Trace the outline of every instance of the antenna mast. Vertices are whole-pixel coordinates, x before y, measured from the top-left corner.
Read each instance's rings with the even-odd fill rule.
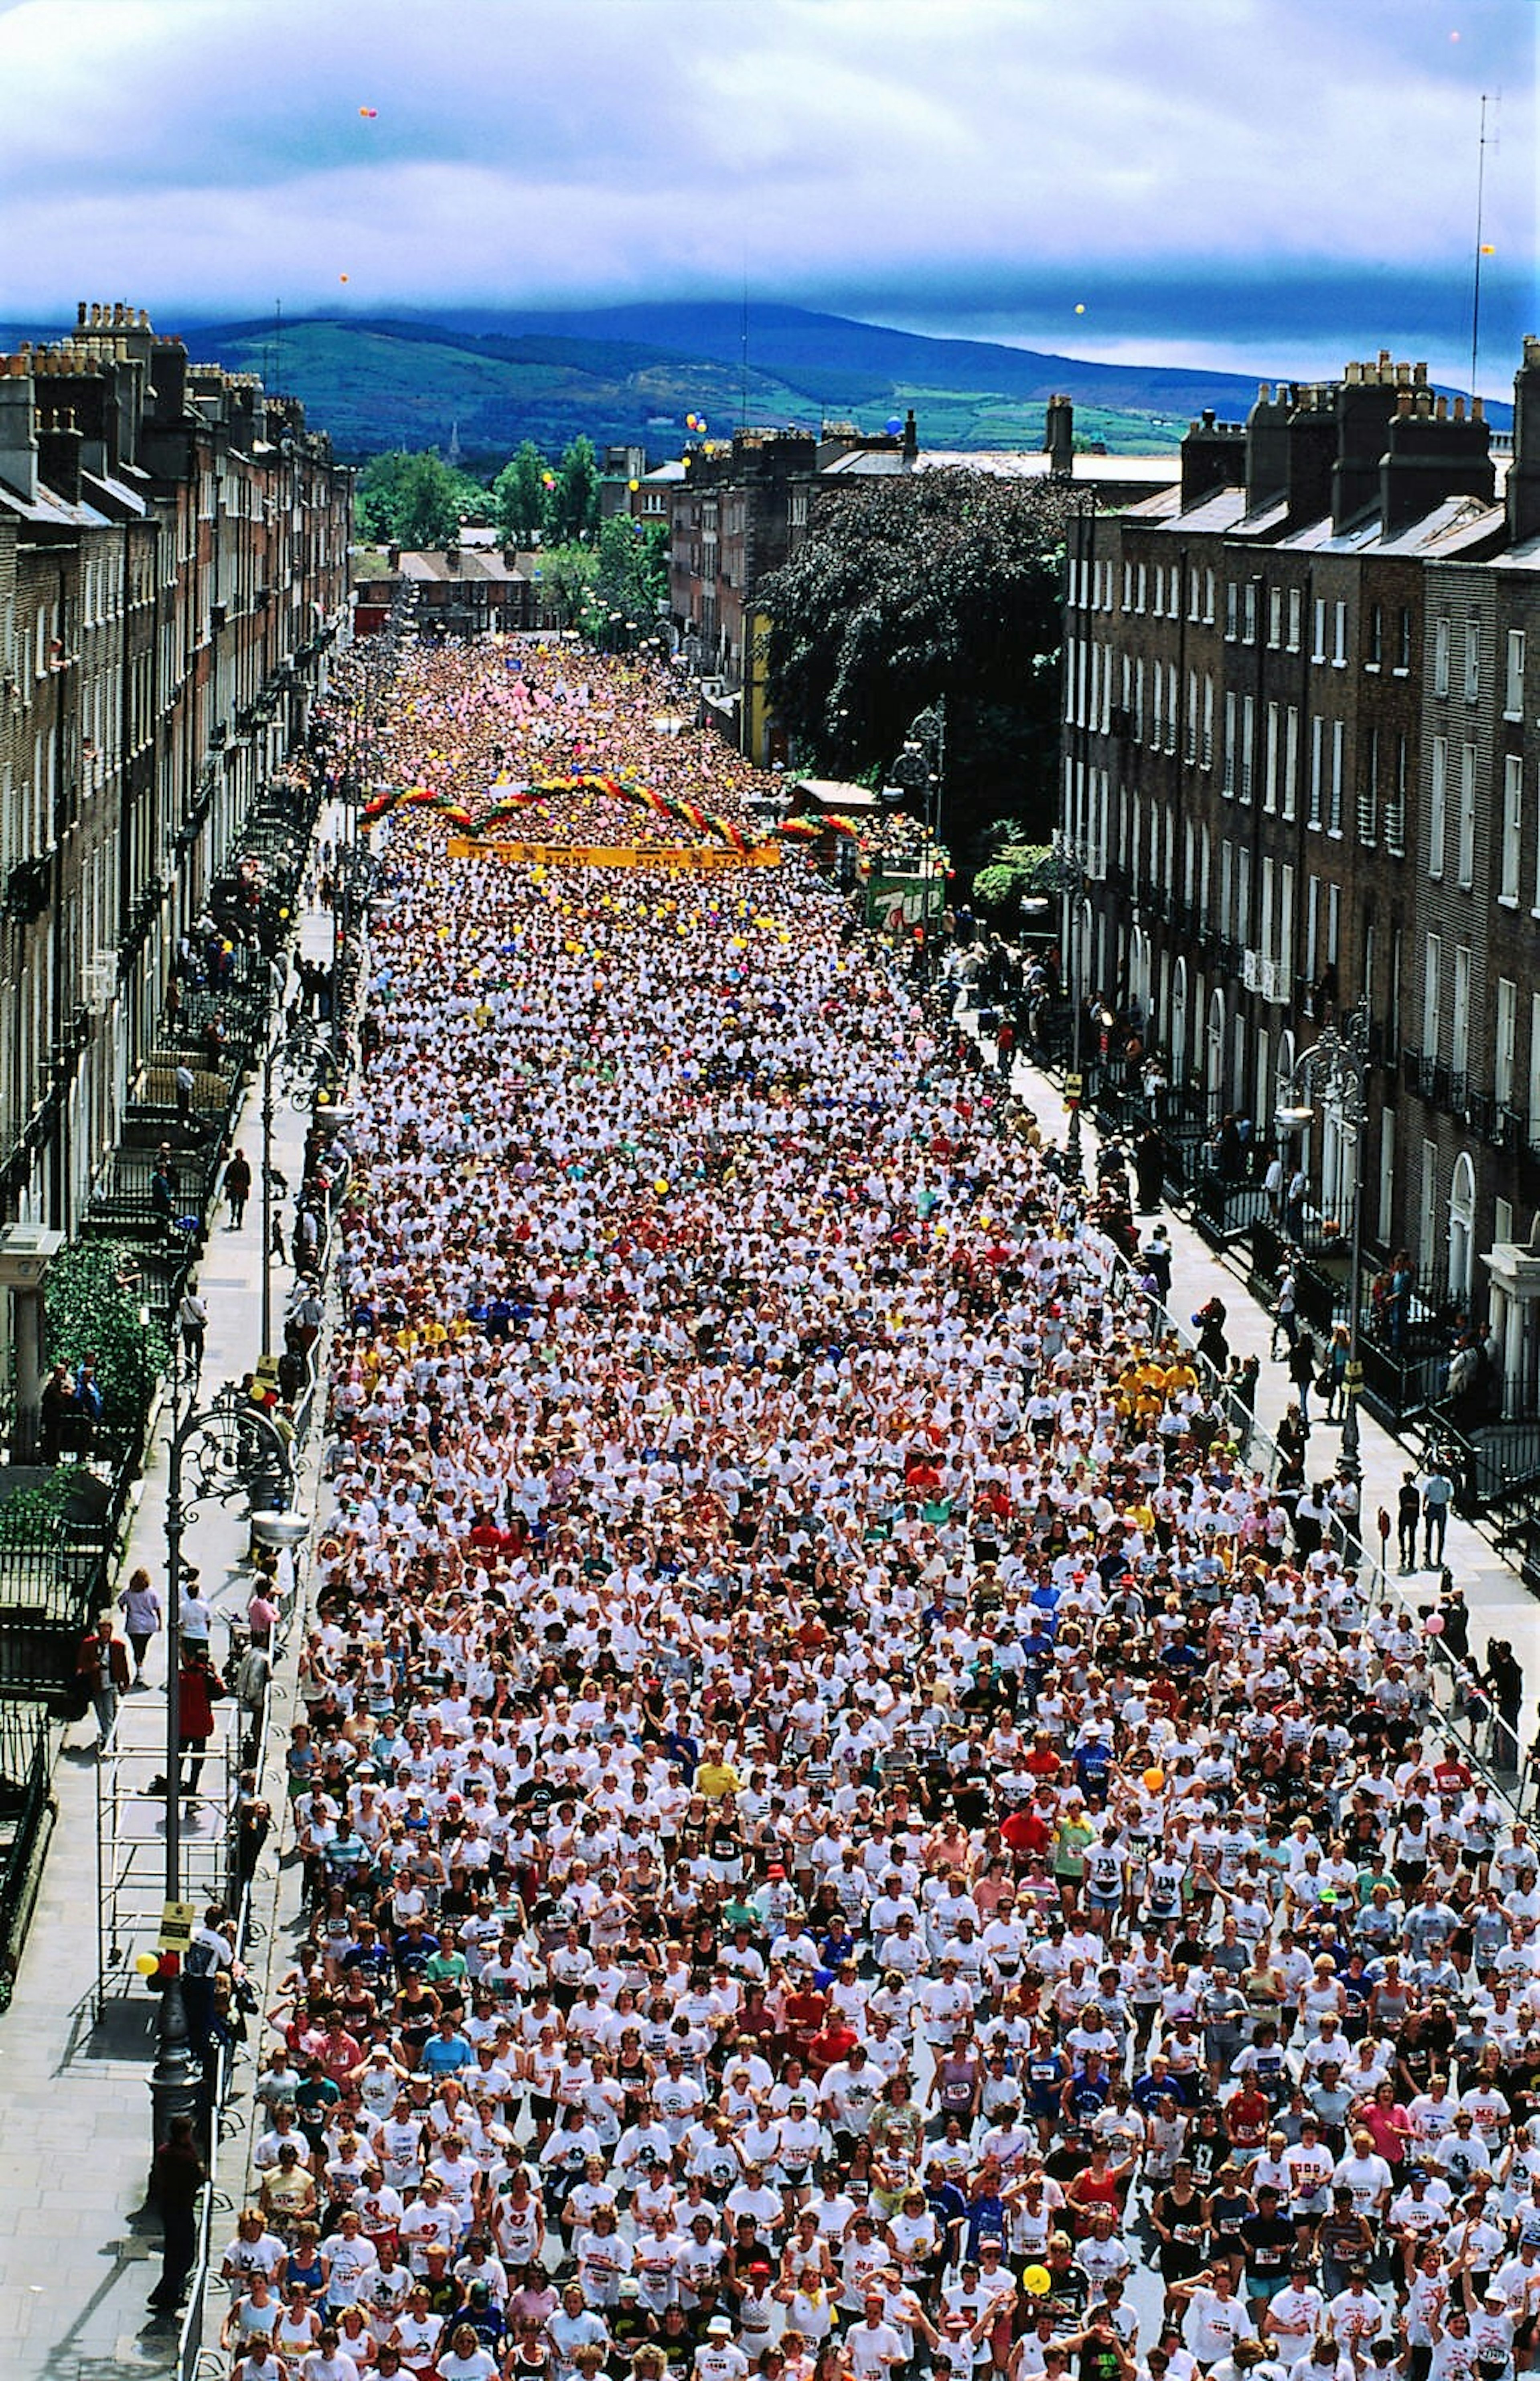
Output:
[[[1485,150],[1487,145],[1486,125],[1488,98],[1485,92],[1481,96],[1472,314],[1471,362],[1469,393],[1473,400],[1477,392],[1477,373],[1483,243]]]

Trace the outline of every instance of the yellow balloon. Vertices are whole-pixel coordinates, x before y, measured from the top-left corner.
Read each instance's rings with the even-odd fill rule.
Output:
[[[666,1194],[669,1188],[667,1178],[659,1177],[654,1178],[654,1191],[660,1196]]]
[[[159,1962],[154,1955],[148,1953],[141,1953],[136,1957],[134,1964],[138,1974],[147,1979],[157,1972]]]
[[[1021,2277],[1024,2287],[1031,2295],[1037,2296],[1045,2295],[1051,2288],[1051,2277],[1047,2269],[1040,2265],[1032,2265],[1025,2268]]]
[[[1153,1794],[1160,1792],[1166,1783],[1164,1771],[1159,1766],[1151,1766],[1143,1773],[1143,1782],[1146,1789]]]

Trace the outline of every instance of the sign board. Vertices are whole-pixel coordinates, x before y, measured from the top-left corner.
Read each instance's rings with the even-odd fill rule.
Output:
[[[185,1901],[166,1901],[164,1905],[157,1948],[161,1952],[185,1953],[189,1947],[193,1929],[197,1919],[197,1904]]]
[[[1083,1085],[1083,1077],[1077,1073],[1067,1073],[1064,1080],[1064,1098],[1067,1103],[1079,1101],[1082,1094]]]
[[[447,852],[452,859],[480,858],[521,864],[569,865],[631,870],[655,869],[706,873],[742,867],[778,867],[782,855],[780,844],[754,846],[741,853],[724,847],[589,847],[455,836],[448,838]]]
[[[946,879],[940,869],[925,873],[882,869],[880,862],[874,865],[865,885],[865,920],[868,926],[891,933],[940,919],[946,905]]]

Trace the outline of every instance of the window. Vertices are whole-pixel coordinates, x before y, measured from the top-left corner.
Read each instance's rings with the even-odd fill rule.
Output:
[[[1227,691],[1224,702],[1224,729],[1221,790],[1225,797],[1233,799],[1236,789],[1236,772],[1238,743],[1238,698],[1233,691]]]
[[[1447,616],[1440,616],[1436,622],[1434,642],[1434,694],[1439,698],[1447,698],[1449,690],[1450,658],[1450,624]]]
[[[1205,624],[1213,626],[1216,616],[1216,574],[1212,568],[1206,568],[1204,574],[1204,619]]]
[[[1228,839],[1221,841],[1219,858],[1219,932],[1228,938],[1232,932],[1233,849]]]
[[[1237,582],[1228,580],[1226,585],[1225,635],[1228,640],[1235,640],[1239,631],[1239,590]]]
[[[1324,741],[1325,723],[1321,716],[1314,715],[1310,722],[1310,763],[1308,826],[1319,829],[1323,822],[1324,773]]]
[[[1424,1054],[1431,1057],[1436,1056],[1438,1048],[1441,985],[1442,940],[1438,933],[1428,933],[1425,937],[1423,998],[1422,1045]]]
[[[1122,568],[1122,604],[1125,611],[1132,610],[1133,581],[1133,567],[1131,561],[1125,559]]]
[[[1136,609],[1142,616],[1146,610],[1146,565],[1143,561],[1138,565],[1137,580],[1137,603]]]
[[[1395,1178],[1395,1110],[1387,1105],[1381,1110],[1377,1214],[1375,1237],[1383,1243],[1388,1243],[1392,1238]]]
[[[1523,690],[1525,658],[1525,632],[1522,629],[1509,629],[1507,635],[1504,704],[1505,717],[1516,720],[1522,718],[1523,706]]]
[[[1464,624],[1463,693],[1467,703],[1477,702],[1480,693],[1480,623],[1474,617],[1470,617]]]
[[[1243,946],[1250,941],[1251,908],[1252,856],[1248,848],[1241,847],[1237,853],[1237,917],[1236,938]]]
[[[1357,809],[1357,838],[1363,848],[1373,849],[1377,840],[1378,820],[1378,784],[1380,732],[1377,725],[1369,727],[1366,738],[1366,746],[1360,772]]]
[[[1243,803],[1250,803],[1253,796],[1253,775],[1254,739],[1254,698],[1247,694],[1242,699],[1241,745],[1241,799]]]
[[[1258,603],[1259,582],[1253,579],[1246,583],[1244,593],[1244,642],[1253,643],[1256,642],[1258,624]]]
[[[1288,592],[1288,649],[1291,652],[1299,652],[1302,642],[1303,601],[1302,590],[1291,587]]]
[[[1369,607],[1366,663],[1367,667],[1376,670],[1380,668],[1382,661],[1383,626],[1383,607],[1377,602]]]
[[[1165,610],[1164,595],[1165,592],[1165,579],[1164,567],[1158,564],[1155,566],[1153,612],[1155,617],[1163,617]]]
[[[1324,663],[1326,657],[1326,605],[1324,598],[1317,597],[1313,600],[1313,629],[1312,660],[1315,663]]]
[[[1194,764],[1198,759],[1199,740],[1199,684],[1197,672],[1190,668],[1187,678],[1185,740],[1184,759],[1189,765]]]
[[[1344,779],[1345,724],[1339,719],[1331,722],[1331,772],[1327,828],[1330,835],[1340,836],[1342,829]]]
[[[1477,746],[1467,740],[1461,747],[1461,775],[1459,803],[1457,857],[1457,882],[1461,890],[1471,890],[1473,881]]]
[[[1398,615],[1396,672],[1406,675],[1411,669],[1412,631],[1412,613],[1409,606],[1400,606]]]
[[[1297,706],[1289,705],[1286,712],[1285,726],[1281,809],[1285,821],[1293,821],[1296,814],[1300,734],[1300,714]]]
[[[1431,879],[1440,879],[1444,873],[1447,827],[1448,740],[1443,735],[1432,738],[1430,760],[1430,795],[1428,845],[1428,873]]]
[[[1498,898],[1505,903],[1516,905],[1519,897],[1522,815],[1522,756],[1511,753],[1505,756],[1500,880]]]
[[[1284,590],[1275,584],[1268,591],[1268,646],[1276,650],[1281,646],[1283,635],[1283,612]]]
[[[1164,692],[1165,674],[1161,665],[1157,659],[1153,667],[1153,704],[1151,745],[1157,750],[1163,740],[1164,722]]]
[[[1386,804],[1386,841],[1387,850],[1395,857],[1404,856],[1408,760],[1408,739],[1403,732],[1396,738],[1392,782]]]
[[[1214,753],[1215,707],[1215,689],[1212,678],[1205,678],[1204,684],[1202,746],[1202,765],[1206,770],[1212,768]]]
[[[1167,668],[1167,696],[1166,750],[1174,754],[1178,747],[1179,686],[1177,665],[1171,662]]]
[[[1281,757],[1280,732],[1280,704],[1270,701],[1266,707],[1266,714],[1263,788],[1263,808],[1267,814],[1275,814],[1277,808],[1278,784]]]
[[[1188,574],[1188,617],[1191,622],[1198,622],[1200,616],[1201,584],[1199,571],[1194,568]]]
[[[1291,864],[1285,862],[1280,866],[1278,923],[1277,956],[1286,979],[1285,998],[1291,996],[1294,961],[1295,910],[1295,870]]]
[[[1455,951],[1451,1040],[1451,1071],[1462,1077],[1468,1070],[1471,983],[1471,948],[1461,944]]]
[[[1334,605],[1333,649],[1332,660],[1334,667],[1345,667],[1348,656],[1348,606],[1345,599],[1338,599]]]
[[[1275,956],[1275,861],[1269,857],[1264,856],[1261,861],[1259,892],[1258,942],[1261,955],[1265,961],[1271,962]]]
[[[1496,989],[1493,1089],[1495,1101],[1501,1106],[1511,1106],[1513,1097],[1516,1043],[1517,988],[1515,981],[1499,977]]]

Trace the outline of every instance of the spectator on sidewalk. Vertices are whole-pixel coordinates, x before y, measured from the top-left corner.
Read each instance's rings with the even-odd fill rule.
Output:
[[[120,1695],[128,1691],[131,1682],[128,1652],[122,1642],[114,1636],[111,1611],[102,1612],[93,1630],[83,1638],[77,1663],[77,1673],[85,1680],[96,1717],[99,1752],[104,1748],[115,1726]]]
[[[1436,1457],[1431,1459],[1418,1484],[1421,1492],[1424,1532],[1423,1569],[1436,1569],[1442,1562],[1449,1509],[1453,1495],[1453,1483]]]
[[[162,2272],[147,2303],[158,2312],[171,2313],[178,2306],[195,2259],[197,2248],[196,2205],[207,2172],[198,2148],[191,2116],[178,2115],[170,2118],[166,2139],[157,2146],[153,2168],[152,2195],[160,2209],[163,2229]]]
[[[1398,1555],[1400,1571],[1404,1574],[1410,1574],[1415,1568],[1418,1527],[1422,1507],[1421,1496],[1414,1471],[1407,1470],[1403,1474],[1397,1504]]]

